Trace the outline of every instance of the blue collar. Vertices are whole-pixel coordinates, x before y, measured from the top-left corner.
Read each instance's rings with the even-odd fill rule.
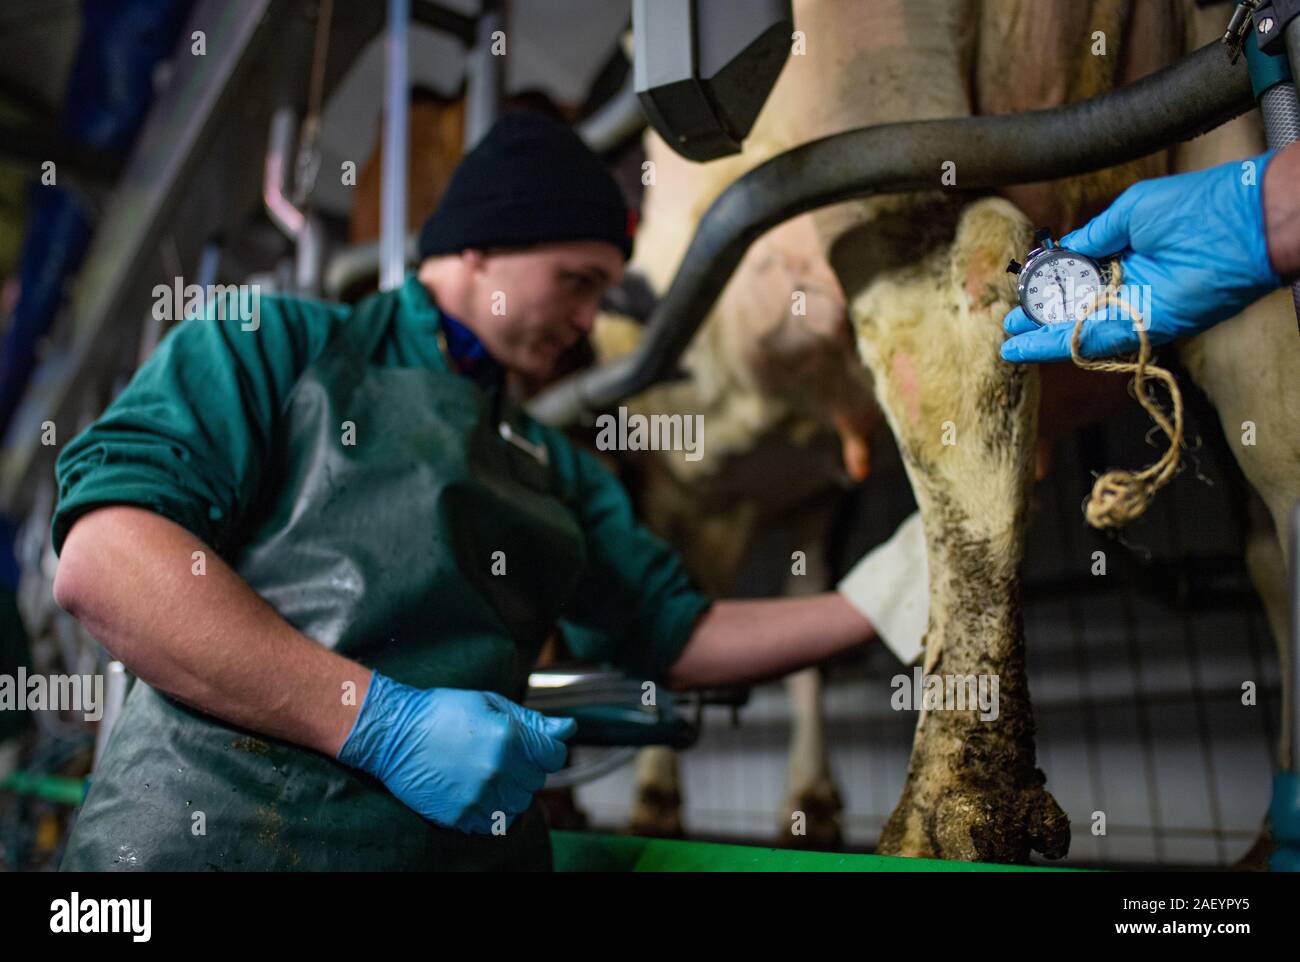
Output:
[[[465,375],[485,389],[501,384],[505,377],[505,368],[493,358],[472,330],[437,305],[429,292],[413,271],[406,276],[400,295],[404,311],[408,313],[416,327],[424,333],[419,341],[422,345],[427,343],[427,350],[420,348],[423,363],[441,368],[445,366],[457,373]],[[436,343],[433,336],[440,331],[446,343],[446,358]]]
[[[458,372],[469,376],[482,386],[498,382],[504,374],[504,369],[489,353],[473,331],[440,307],[441,318],[449,353]]]

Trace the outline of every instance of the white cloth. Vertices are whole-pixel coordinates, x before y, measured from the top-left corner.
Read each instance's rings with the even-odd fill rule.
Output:
[[[891,538],[865,555],[837,585],[837,590],[874,625],[881,638],[905,666],[911,664],[920,657],[928,624],[929,604],[927,554],[921,515],[917,510],[902,523]]]

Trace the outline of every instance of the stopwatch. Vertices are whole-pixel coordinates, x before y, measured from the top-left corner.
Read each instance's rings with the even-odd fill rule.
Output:
[[[1006,270],[1019,276],[1017,287],[1020,304],[1029,318],[1039,325],[1078,321],[1078,309],[1110,281],[1110,267],[1090,257],[1054,244],[1047,229],[1041,229],[1034,235],[1035,248],[1029,252],[1023,265],[1012,258]]]

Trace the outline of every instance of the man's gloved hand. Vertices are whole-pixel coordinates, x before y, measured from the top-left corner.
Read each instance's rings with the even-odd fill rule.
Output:
[[[528,807],[549,773],[559,770],[565,762],[568,747],[562,742],[577,730],[574,719],[547,717],[494,693],[446,688],[420,689],[399,683],[375,671],[353,728],[338,754],[339,761],[365,771],[382,781],[397,798],[426,818],[438,824],[466,832],[490,833],[495,812],[505,812],[507,826]]]
[[[1134,183],[1113,204],[1084,227],[1061,238],[1059,245],[1095,258],[1122,252],[1121,296],[1141,311],[1152,346],[1201,331],[1233,315],[1282,284],[1269,262],[1262,201],[1264,172],[1275,150],[1253,159],[1253,177],[1248,185],[1245,161],[1234,161],[1210,169]],[[1039,327],[1017,306],[1004,319],[1004,329],[1015,336],[1003,343],[1000,356],[1012,362],[1069,360],[1073,320]],[[1082,355],[1091,358],[1138,351],[1139,339],[1132,320],[1123,308],[1101,309],[1084,323],[1080,341]],[[1145,289],[1141,297],[1133,297],[1132,285]]]

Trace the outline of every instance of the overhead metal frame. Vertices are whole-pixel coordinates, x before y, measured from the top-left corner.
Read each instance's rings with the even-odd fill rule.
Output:
[[[408,57],[410,14],[410,0],[388,0],[385,45],[385,71],[382,139],[383,143],[381,192],[380,255],[380,290],[392,290],[401,286],[406,267],[405,244],[407,213],[409,111],[410,89]]]
[[[309,3],[262,0],[198,0],[183,31],[170,80],[152,107],[96,231],[67,310],[72,319],[65,337],[54,339],[9,427],[0,452],[0,508],[16,516],[27,512],[38,480],[49,473],[58,448],[40,443],[42,421],[54,421],[63,440],[72,436],[88,406],[98,410],[115,381],[134,360],[140,318],[147,315],[161,241],[171,238],[183,263],[193,263],[211,236],[236,227],[260,203],[261,159],[269,131],[271,111],[287,99],[304,99],[312,36]],[[358,3],[335,21],[325,87],[331,90],[383,25],[382,9]],[[190,53],[196,30],[204,33],[205,54]],[[273,46],[276,57],[263,56]]]

